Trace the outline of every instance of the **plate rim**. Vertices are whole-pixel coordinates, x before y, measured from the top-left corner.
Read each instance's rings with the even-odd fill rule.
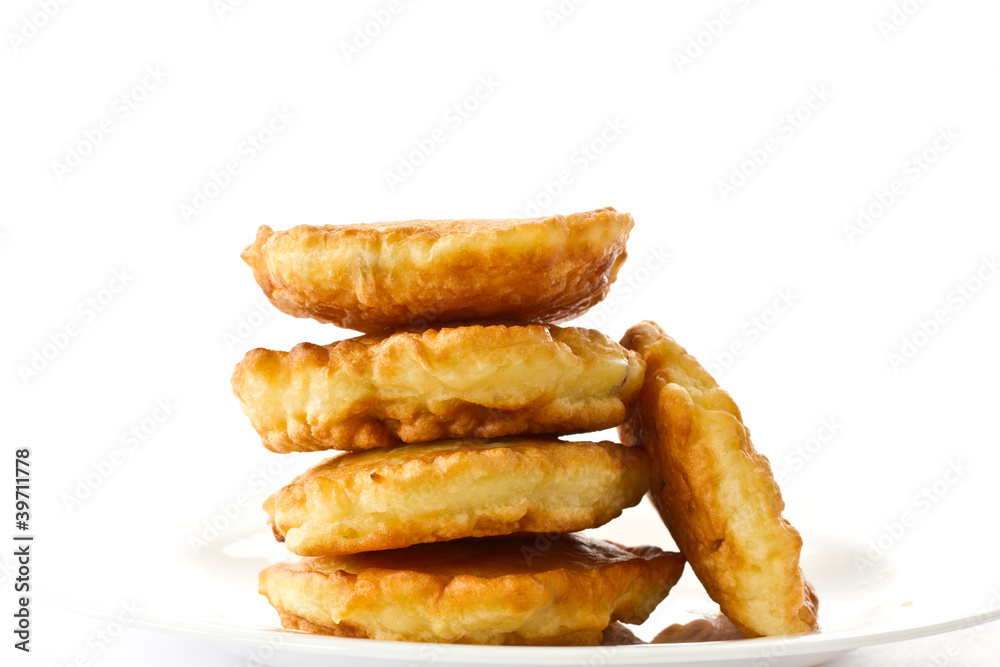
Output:
[[[443,663],[485,664],[507,664],[511,661],[541,655],[547,664],[579,664],[597,652],[603,653],[604,664],[655,664],[670,661],[704,662],[723,659],[743,658],[747,659],[841,653],[880,644],[888,644],[975,627],[1000,620],[1000,608],[918,625],[878,627],[736,640],[684,643],[570,647],[560,646],[502,646],[410,642],[338,637],[305,633],[277,627],[267,630],[205,620],[185,620],[162,618],[144,614],[131,617],[127,627],[168,634],[196,637],[212,644],[227,641],[258,645],[275,645],[274,636],[281,636],[280,649],[309,653],[327,653],[340,656],[390,660],[412,660],[414,649],[436,647],[443,651],[434,659]],[[119,620],[122,611],[46,591],[38,591],[40,597],[68,611],[103,620]]]

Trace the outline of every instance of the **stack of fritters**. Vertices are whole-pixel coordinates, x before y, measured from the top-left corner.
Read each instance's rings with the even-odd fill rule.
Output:
[[[264,502],[275,537],[304,560],[262,571],[259,586],[288,628],[338,635],[400,640],[500,644],[595,644],[610,621],[642,622],[679,579],[686,557],[725,613],[748,635],[814,630],[816,618],[797,564],[801,539],[781,517],[781,500],[765,460],[754,453],[728,396],[695,372],[686,405],[669,391],[692,371],[673,372],[682,350],[651,323],[637,326],[620,346],[597,331],[553,326],[581,314],[605,297],[623,261],[632,217],[610,209],[538,219],[422,221],[331,227],[299,227],[280,233],[263,226],[243,255],[264,292],[281,311],[358,330],[366,335],[324,346],[302,343],[288,352],[252,349],[235,369],[232,388],[266,447],[274,452],[346,450],[308,470]],[[570,534],[605,524],[651,491],[654,500],[685,557],[652,547],[625,547]],[[561,434],[595,431],[619,425],[624,444],[559,440]],[[724,493],[717,493],[720,479],[730,461],[735,466]],[[715,413],[721,408],[735,423],[714,427]]]

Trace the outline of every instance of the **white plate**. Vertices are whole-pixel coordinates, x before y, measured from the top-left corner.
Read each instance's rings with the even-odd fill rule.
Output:
[[[1000,618],[1000,599],[990,601],[990,592],[944,580],[935,562],[898,549],[878,557],[872,566],[859,566],[869,547],[835,534],[809,533],[801,564],[820,595],[821,633],[806,636],[680,644],[652,644],[599,647],[499,647],[388,642],[310,635],[279,629],[274,612],[256,592],[256,575],[267,563],[290,557],[272,539],[268,530],[234,530],[196,558],[178,566],[186,575],[158,588],[153,580],[131,585],[142,589],[143,613],[127,621],[132,627],[196,637],[232,653],[252,665],[309,667],[324,666],[360,667],[426,665],[656,665],[677,664],[803,667],[820,664],[855,648],[910,639],[965,628]],[[644,625],[630,628],[646,642],[669,624],[713,616],[717,612],[689,568],[678,585]],[[630,509],[620,520],[590,533],[628,543],[663,542],[650,534],[650,508]],[[119,604],[95,603],[95,596],[110,600],[106,585],[83,598],[46,595],[59,605],[109,621],[121,616]],[[119,602],[129,595],[121,588]]]

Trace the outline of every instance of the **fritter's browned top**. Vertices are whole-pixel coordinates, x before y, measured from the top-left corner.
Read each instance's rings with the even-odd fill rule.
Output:
[[[444,440],[340,455],[317,464],[264,502],[275,534],[294,553],[306,556],[332,555],[399,548],[411,545],[466,537],[497,536],[524,532],[561,533],[599,527],[640,501],[650,486],[649,458],[642,448],[627,448],[612,442],[563,441],[553,438],[514,437],[497,440]]]
[[[390,328],[483,319],[502,319],[556,323],[577,317],[604,298],[625,259],[625,245],[633,223],[632,216],[607,208],[589,212],[530,219],[476,220],[426,220],[319,227],[301,226],[278,232],[262,225],[254,242],[241,253],[262,289],[278,310],[299,317],[307,317],[368,333]]]
[[[595,330],[537,325],[468,326],[368,335],[323,346],[303,343],[286,352],[259,349],[251,350],[236,367],[232,380],[233,390],[265,446],[275,452],[333,449],[352,450],[391,446],[404,442],[423,442],[448,437],[498,437],[527,433],[563,433],[593,431],[616,426],[625,419],[625,404],[635,398],[641,386],[644,366],[639,357]]]
[[[611,620],[641,624],[680,578],[684,563],[679,554],[663,552],[654,547],[626,547],[569,534],[547,538],[480,538],[421,545],[399,550],[303,559],[297,563],[273,565],[260,573],[260,590],[278,611],[285,627],[334,635],[408,641],[495,644],[597,644]]]

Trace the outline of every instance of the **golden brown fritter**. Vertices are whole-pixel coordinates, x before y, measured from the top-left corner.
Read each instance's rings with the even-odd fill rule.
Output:
[[[577,317],[604,298],[626,257],[625,245],[633,223],[632,216],[607,208],[584,213],[527,219],[473,220],[426,220],[319,227],[301,226],[278,232],[262,225],[254,242],[241,253],[256,280],[275,307],[288,314],[367,332],[402,327],[470,320],[495,319],[557,323]]]
[[[466,537],[498,536],[524,532],[541,533],[569,532],[597,527],[618,516],[623,509],[637,504],[650,487],[650,460],[641,448],[627,448],[612,442],[572,442],[549,438],[515,438],[500,440],[447,440],[340,455],[317,464],[264,502],[275,535],[295,554],[306,556],[335,555],[396,548]]]
[[[537,325],[517,326],[471,326],[368,335],[323,346],[302,343],[287,353],[255,348],[236,367],[232,380],[234,393],[268,449],[278,452],[332,449],[355,450],[392,446],[401,442],[423,442],[448,437],[497,437],[528,433],[563,433],[593,431],[616,426],[625,419],[625,404],[636,396],[642,384],[643,364],[638,357],[595,330]]]
[[[750,637],[808,632],[817,629],[815,609],[799,566],[802,541],[797,531],[781,516],[784,504],[766,458],[755,451],[737,405],[702,366],[656,324],[645,321],[629,329],[621,343],[642,355],[647,365],[644,387],[625,424],[618,428],[624,445],[645,445],[659,472],[654,474],[651,498],[684,555],[712,598],[736,626]]]
[[[534,538],[484,538],[420,545],[405,549],[332,557],[307,558],[293,564],[276,564],[260,572],[259,590],[279,612],[283,627],[316,633],[387,640],[456,643],[550,645],[592,645],[600,643],[603,631],[611,621],[642,623],[678,580],[683,568],[682,556],[652,547],[626,547],[573,535],[561,535],[540,543]]]

